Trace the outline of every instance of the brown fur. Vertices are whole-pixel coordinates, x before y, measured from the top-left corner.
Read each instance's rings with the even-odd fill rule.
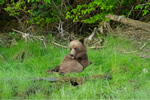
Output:
[[[77,72],[81,72],[83,69],[83,67],[76,59],[72,59],[68,53],[67,57],[66,55],[63,61],[60,66],[59,73],[66,73]]]
[[[82,52],[78,54],[76,58],[78,61],[83,67],[83,68],[87,67],[90,63],[89,64],[87,53],[86,52]]]
[[[89,65],[88,57],[87,54],[87,50],[84,44],[84,39],[76,40],[74,40],[70,39],[69,47],[70,49],[70,53],[64,57],[64,58],[61,64],[59,65],[61,66],[56,66],[54,70],[51,71],[58,71],[60,73],[68,73],[75,72],[79,72],[83,71],[83,69]]]

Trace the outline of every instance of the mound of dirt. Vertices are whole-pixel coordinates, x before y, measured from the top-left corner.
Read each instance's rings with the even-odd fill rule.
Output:
[[[119,27],[116,28],[116,30],[115,28],[111,34],[117,36],[121,36],[126,37],[134,41],[134,46],[135,46],[137,50],[130,51],[126,53],[134,53],[138,55],[138,56],[146,59],[150,59],[150,52],[149,54],[150,50],[150,32],[145,31],[141,29],[139,29],[129,26],[125,25],[127,26]]]
[[[139,29],[129,26],[125,25],[127,26],[119,27],[117,27],[117,28],[113,30],[113,35],[119,35],[127,37],[132,39],[136,40],[140,41],[138,40],[150,41],[150,32],[145,31],[141,29]]]

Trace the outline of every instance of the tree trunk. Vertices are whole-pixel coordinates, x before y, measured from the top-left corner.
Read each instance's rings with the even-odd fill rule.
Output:
[[[108,14],[109,15],[104,16],[107,18],[111,20],[112,20],[124,23],[125,24],[132,26],[136,28],[139,28],[144,30],[150,32],[150,24],[143,22],[135,20],[128,18],[126,18],[122,16],[120,16]]]

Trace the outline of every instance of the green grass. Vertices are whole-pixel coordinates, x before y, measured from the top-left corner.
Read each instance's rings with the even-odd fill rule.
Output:
[[[46,69],[53,68],[57,65],[59,65],[63,58],[69,51],[66,49],[56,47],[50,44],[46,48],[39,42],[31,43],[33,42],[28,42],[28,43],[21,41],[18,42],[18,45],[8,48],[0,47],[0,99],[149,99],[150,95],[150,64],[149,59],[143,59],[139,57],[134,53],[126,54],[121,52],[126,51],[131,51],[136,49],[136,45],[133,44],[133,41],[124,38],[118,37],[110,37],[110,36],[105,39],[105,45],[104,43],[105,48],[98,50],[88,49],[88,54],[89,58],[92,63],[91,65],[87,67],[84,71],[80,73],[70,74],[64,76],[90,76],[100,74],[111,73],[112,77],[112,80],[100,79],[95,79],[86,81],[85,83],[76,87],[67,82],[58,82],[52,83],[45,81],[30,81],[34,78],[49,77],[60,77],[62,76],[56,73],[50,74],[45,73]],[[21,60],[21,56],[22,52],[26,52],[25,53],[24,61]],[[144,72],[145,69],[148,72]]]

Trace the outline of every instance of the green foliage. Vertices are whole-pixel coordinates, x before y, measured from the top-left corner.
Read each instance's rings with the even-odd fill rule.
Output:
[[[27,0],[27,1],[32,3],[33,2],[40,2],[40,0]],[[51,0],[43,0],[45,3],[50,4],[51,4]]]
[[[144,0],[139,0],[138,2],[135,0],[120,0],[122,1],[118,0],[94,0],[92,1],[88,4],[77,5],[77,7],[66,13],[66,19],[72,19],[74,23],[75,22],[79,22],[88,23],[90,24],[98,22],[98,23],[102,21],[103,20],[108,20],[106,19],[105,19],[105,15],[110,13],[115,14],[123,15],[127,16],[131,15],[132,11],[131,13],[132,6],[134,8],[137,4],[137,3],[139,4],[144,2]],[[147,14],[149,11],[148,12],[149,7],[149,3],[146,3],[146,6],[144,6],[145,9],[143,11],[143,15]],[[121,8],[123,9],[120,9]]]
[[[9,32],[9,36],[12,38],[14,38],[15,34],[14,32]]]
[[[31,17],[27,22],[28,23],[32,24],[32,23],[44,25],[48,23],[55,22],[58,20],[56,16],[55,17],[55,13],[54,10],[48,10],[50,6],[49,1],[48,3],[45,1],[42,5],[38,5],[38,3],[36,2],[31,5],[31,10],[30,8],[31,15],[30,13]],[[47,3],[46,6],[44,3]]]
[[[143,17],[144,16],[150,13],[150,2],[146,2],[145,4],[138,4],[135,8],[137,11],[138,9],[142,10],[143,15],[142,13]]]
[[[0,5],[2,5],[6,2],[4,0],[0,0]]]
[[[53,9],[49,9],[52,5],[51,6],[51,1],[49,0],[42,0],[44,1],[36,0],[27,0],[29,1],[20,0],[17,2],[16,2],[12,0],[10,4],[7,4],[7,7],[3,9],[6,9],[4,10],[8,12],[10,16],[24,16],[29,17],[26,20],[27,23],[32,24],[37,24],[41,26],[42,26],[48,23],[55,22],[59,19],[57,18],[55,13]]]
[[[9,15],[11,16],[15,16],[20,15],[20,11],[19,13],[20,10],[23,14],[23,12],[26,13],[26,10],[25,1],[20,1],[22,0],[18,1],[16,4],[13,0],[11,4],[7,4],[7,8],[5,8],[3,9],[10,13]]]
[[[80,73],[70,74],[64,75],[67,76],[82,77],[86,76],[90,76],[100,74],[111,73],[112,77],[112,80],[102,79],[98,79],[88,80],[84,82],[85,83],[76,87],[67,82],[53,82],[53,83],[46,81],[31,81],[35,78],[48,77],[63,77],[56,73],[46,74],[45,71],[50,68],[53,68],[61,62],[63,58],[68,52],[68,50],[61,48],[56,47],[50,44],[47,45],[47,48],[44,48],[43,44],[39,41],[35,42],[29,42],[18,41],[18,45],[14,46],[10,48],[0,48],[0,53],[4,58],[2,61],[0,57],[0,98],[3,99],[149,99],[150,93],[150,77],[149,79],[150,71],[150,67],[149,59],[144,59],[140,58],[136,55],[134,53],[128,54],[121,53],[121,51],[133,51],[136,49],[135,43],[132,44],[132,41],[124,38],[116,37],[112,37],[108,36],[104,41],[108,41],[104,43],[105,48],[98,50],[90,49],[88,50],[89,60],[93,63],[87,67],[84,71]],[[25,53],[24,60],[25,61],[21,62],[21,58],[17,57],[24,51]],[[147,46],[150,46],[148,42]],[[136,46],[139,48],[139,45]]]
[[[9,4],[8,2],[4,2],[4,0],[0,0],[0,5],[6,4],[5,5],[7,6],[3,9],[8,12],[10,16],[15,16],[19,17],[26,16],[26,22],[30,24],[37,24],[41,26],[42,26],[48,23],[58,22],[58,18],[60,19],[65,16],[61,14],[58,11],[64,2],[65,7],[64,9],[60,9],[62,10],[61,13],[63,13],[67,12],[65,17],[67,18],[65,19],[72,19],[74,23],[75,22],[90,23],[88,24],[98,23],[104,20],[105,21],[107,21],[107,19],[105,19],[105,15],[110,13],[115,14],[129,16],[127,17],[132,16],[132,11],[131,9],[134,8],[137,10],[140,9],[142,10],[143,16],[149,13],[150,5],[150,3],[145,1],[146,0],[120,0],[93,0],[88,3],[87,2],[85,3],[77,4],[75,6],[60,0],[51,0],[20,0],[16,2],[13,0],[9,1]],[[135,12],[134,14],[133,16],[135,16]],[[75,7],[72,9],[70,8]],[[55,5],[53,3],[54,1]],[[55,8],[59,7],[58,8],[58,9]]]
[[[94,23],[98,21],[98,22],[105,19],[104,18],[104,17],[106,13],[111,13],[114,9],[116,7],[115,4],[116,1],[112,0],[95,0],[93,1],[88,4],[81,5],[77,5],[77,7],[76,8],[71,10],[71,11],[66,13],[66,19],[71,18],[69,19],[73,19],[74,22],[78,22],[80,21],[84,23]],[[89,15],[92,13],[96,12],[97,11],[99,12],[97,13],[93,16],[90,16],[90,18],[84,18],[84,15],[88,14]]]

